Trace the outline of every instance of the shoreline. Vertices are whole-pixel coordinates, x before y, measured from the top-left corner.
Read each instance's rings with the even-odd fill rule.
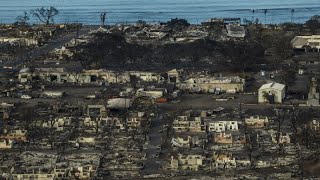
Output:
[[[49,24],[51,25],[65,25],[80,24],[85,27],[92,27],[99,28],[100,26],[100,24],[87,24],[76,22],[60,22],[56,23]],[[259,25],[268,26],[277,26],[285,24],[290,24],[301,25],[306,23],[306,21],[302,23],[289,22],[275,23],[277,24],[267,23],[268,24],[263,23],[259,23]],[[136,25],[137,23],[138,22],[134,22],[132,23],[124,23],[110,24],[106,23],[105,26],[110,26],[110,27],[126,25]],[[146,22],[145,26],[146,25],[157,25],[166,23],[168,22],[155,22],[157,23]],[[191,26],[203,26],[203,22],[199,23],[191,23],[189,22]],[[0,26],[3,26],[14,25],[14,23],[1,23],[0,21]],[[35,26],[46,25],[40,23],[38,24],[36,23],[28,25],[31,27]],[[240,24],[241,26],[245,26],[250,25],[250,24],[246,24],[241,22]],[[254,23],[253,23],[252,24],[256,24]],[[174,19],[173,17],[172,19]]]

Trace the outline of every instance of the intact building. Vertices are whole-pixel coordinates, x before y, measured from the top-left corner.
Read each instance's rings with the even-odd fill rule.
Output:
[[[272,82],[274,83],[270,83],[262,85],[259,90],[258,95],[258,102],[261,103],[272,103],[270,104],[277,103],[282,103],[285,97],[285,85],[278,83]]]

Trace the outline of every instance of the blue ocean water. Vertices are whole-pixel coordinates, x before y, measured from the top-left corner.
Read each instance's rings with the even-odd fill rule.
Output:
[[[0,0],[0,23],[14,23],[16,17],[26,11],[43,6],[54,6],[60,10],[60,14],[55,18],[55,23],[66,22],[77,22],[87,24],[99,24],[100,17],[99,16],[101,12],[107,12],[107,24],[126,23],[132,23],[138,20],[143,20],[149,22],[163,22],[177,17],[186,19],[192,23],[199,23],[207,19],[214,17],[223,18],[238,17],[250,20],[258,18],[263,23],[272,23],[291,22],[291,17],[297,23],[301,23],[307,20],[312,16],[320,13],[320,0]],[[263,9],[268,9],[267,14],[264,13]],[[39,22],[33,18],[32,23]],[[294,8],[294,14],[290,13]]]

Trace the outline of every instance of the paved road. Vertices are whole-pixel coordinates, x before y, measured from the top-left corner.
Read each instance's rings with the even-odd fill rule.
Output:
[[[44,55],[53,50],[56,48],[63,46],[65,44],[74,38],[78,37],[77,36],[77,32],[72,32],[65,35],[63,35],[53,40],[44,46],[38,47],[29,52],[26,52],[23,56],[12,61],[8,61],[3,63],[3,66],[17,67],[27,60],[33,59]],[[90,30],[90,28],[88,27],[84,27],[79,31],[79,35],[87,34]]]
[[[235,98],[237,99],[231,99],[227,101],[218,101],[212,98],[212,95],[206,94],[196,94],[190,95],[188,94],[181,97],[181,101],[177,103],[171,103],[159,104],[158,107],[163,110],[166,111],[189,110],[188,109],[202,110],[205,109],[214,109],[220,107],[222,107],[228,109],[232,109],[239,108],[240,106],[240,102],[242,105],[242,109],[245,110],[249,109],[258,110],[263,110],[269,108],[275,108],[279,106],[291,106],[289,102],[285,102],[288,104],[257,104],[257,95],[247,95],[241,94],[233,95],[237,97]],[[299,108],[311,108],[307,106],[306,106],[302,106]]]
[[[158,156],[156,156],[157,153],[158,155],[160,151],[161,141],[161,137],[162,133],[160,132],[159,132],[162,128],[164,123],[163,118],[163,116],[160,112],[158,116],[158,117],[153,119],[151,123],[151,127],[149,135],[150,136],[150,140],[146,151],[148,159],[145,162],[145,167],[143,171],[144,174],[159,174],[160,168],[161,163],[162,163]]]

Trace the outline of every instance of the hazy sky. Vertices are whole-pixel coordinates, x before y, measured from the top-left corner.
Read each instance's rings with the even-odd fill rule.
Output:
[[[298,6],[298,5],[311,7],[315,5],[320,6],[320,0],[229,0],[231,1],[223,0],[0,0],[0,6],[50,6],[52,5],[57,6],[88,5],[105,5],[109,4],[120,5],[130,5],[135,4],[140,6],[145,4],[150,5],[165,4],[186,5],[186,3],[191,5],[204,4],[215,4],[218,6],[222,6],[226,4],[235,4],[237,3],[242,6],[246,6],[247,8],[260,6],[261,7],[275,7],[294,6]]]

